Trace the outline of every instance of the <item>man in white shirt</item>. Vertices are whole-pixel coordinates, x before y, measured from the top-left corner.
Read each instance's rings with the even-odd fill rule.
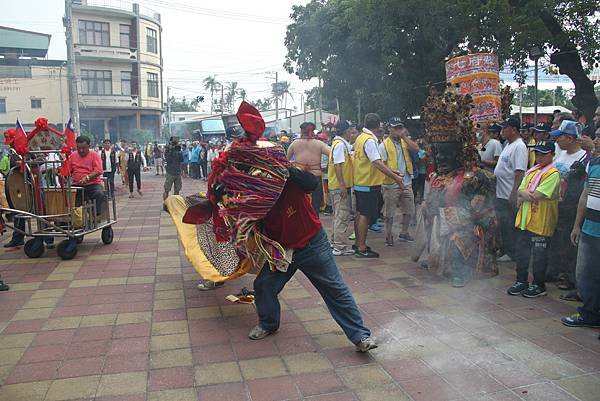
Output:
[[[528,164],[528,150],[519,133],[521,123],[518,116],[513,115],[503,122],[499,124],[502,127],[501,136],[506,139],[506,145],[501,154],[494,170],[496,178],[496,200],[495,204],[502,245],[501,249],[502,255],[498,260],[502,262],[514,260],[514,248],[515,230],[514,226],[517,209],[517,197],[518,189]]]
[[[492,137],[491,132],[500,132],[500,126],[496,124],[491,125],[483,128],[481,134],[481,143],[482,147],[479,152],[481,160],[482,167],[490,171],[494,169],[503,150],[502,145],[498,140]]]
[[[408,137],[408,131],[399,117],[391,117],[388,123],[390,134],[378,147],[382,159],[388,167],[402,177],[403,183],[402,188],[391,179],[387,177],[382,186],[382,191],[384,203],[383,211],[385,226],[386,238],[385,242],[387,246],[393,246],[393,218],[399,208],[402,216],[401,232],[398,237],[400,241],[412,242],[413,240],[408,231],[410,223],[415,211],[414,196],[412,189],[412,180],[414,172],[414,167],[409,152],[419,152],[419,146]]]
[[[102,160],[103,170],[103,175],[107,180],[109,195],[108,193],[109,198],[114,198],[114,177],[117,170],[119,157],[117,151],[113,147],[109,138],[103,141],[103,147],[100,152],[100,156]]]

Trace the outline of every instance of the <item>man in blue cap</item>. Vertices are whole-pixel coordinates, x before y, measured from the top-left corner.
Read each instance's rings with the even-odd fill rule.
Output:
[[[506,145],[502,151],[494,171],[496,178],[496,199],[495,204],[502,245],[501,250],[502,256],[497,260],[501,262],[507,262],[514,259],[514,251],[515,237],[514,222],[516,213],[518,189],[528,164],[528,154],[527,147],[520,136],[519,132],[521,125],[519,117],[514,115],[499,124],[502,128],[501,132],[501,136],[506,139]]]
[[[577,206],[580,197],[583,190],[585,177],[585,166],[589,158],[588,153],[582,149],[578,141],[578,127],[575,121],[563,120],[558,129],[550,133],[551,138],[555,140],[557,145],[556,154],[554,160],[555,166],[559,170],[561,178],[561,186],[559,206],[559,219],[550,250],[550,256],[549,275],[551,280],[557,280],[558,276],[562,276],[562,281],[557,287],[562,290],[573,290],[575,286],[575,273],[577,249],[570,243],[569,238],[571,230],[575,221]],[[577,300],[575,291],[562,296],[568,300]]]

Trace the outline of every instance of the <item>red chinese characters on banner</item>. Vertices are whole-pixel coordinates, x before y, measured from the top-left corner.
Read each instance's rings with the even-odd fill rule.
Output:
[[[458,85],[457,93],[462,94],[470,94],[473,98],[475,107],[472,109],[471,118],[474,122],[488,122],[500,120],[501,114],[501,108],[499,66],[497,55],[490,53],[476,53],[454,58],[446,62],[446,71],[447,81],[454,85]]]

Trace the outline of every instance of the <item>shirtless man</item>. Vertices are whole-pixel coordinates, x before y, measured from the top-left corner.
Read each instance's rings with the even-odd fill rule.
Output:
[[[314,130],[316,127],[312,122],[305,122],[300,125],[301,133],[301,137],[293,142],[288,149],[287,154],[287,158],[304,170],[309,171],[318,178],[321,184],[312,192],[312,205],[317,214],[319,214],[321,203],[323,199],[323,192],[321,162],[321,155],[329,156],[330,150],[329,146],[323,142],[314,138]]]

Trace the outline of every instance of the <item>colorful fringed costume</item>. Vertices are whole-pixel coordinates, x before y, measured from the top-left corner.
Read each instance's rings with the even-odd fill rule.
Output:
[[[279,198],[288,180],[290,164],[282,147],[266,141],[258,141],[264,130],[264,123],[257,110],[244,101],[236,115],[246,135],[237,139],[213,161],[208,183],[209,191],[206,195],[183,198],[179,196],[170,196],[165,202],[176,226],[188,258],[202,277],[207,280],[218,282],[238,277],[266,264],[272,269],[285,269],[291,260],[290,252],[279,243],[269,238],[260,227],[260,222],[271,210]]]

